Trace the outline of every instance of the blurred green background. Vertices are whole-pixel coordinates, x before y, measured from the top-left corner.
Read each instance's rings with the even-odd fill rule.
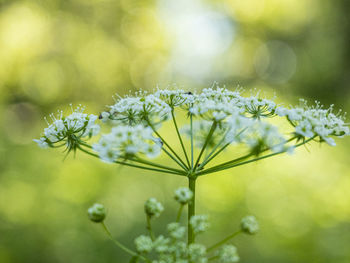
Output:
[[[145,231],[143,202],[152,195],[166,204],[165,214],[158,220],[157,231],[162,231],[165,223],[175,217],[175,204],[171,199],[174,188],[187,184],[184,178],[104,164],[79,153],[75,159],[71,155],[63,162],[64,154],[53,150],[42,151],[32,142],[46,125],[42,117],[61,108],[69,112],[68,104],[86,104],[89,112],[97,114],[114,101],[110,98],[114,93],[125,94],[130,90],[149,89],[174,83],[188,90],[199,89],[210,86],[215,81],[232,88],[238,86],[262,89],[269,94],[276,93],[280,101],[295,104],[299,97],[320,101],[326,105],[335,104],[345,110],[350,110],[350,8],[348,0],[329,1],[325,0],[193,0],[53,0],[11,1],[0,0],[0,154],[0,263],[45,262],[127,262],[128,257],[109,241],[100,227],[89,222],[85,211],[94,201],[104,203],[109,210],[107,222],[116,238],[131,246],[135,236]],[[243,262],[319,262],[350,263],[350,141],[346,139],[338,142],[338,147],[321,146],[315,144],[299,149],[294,156],[281,156],[258,163],[201,178],[198,183],[198,213],[209,213],[212,221],[211,233],[200,237],[204,244],[212,243],[228,233],[228,229],[235,230],[242,216],[255,214],[261,222],[261,232],[253,238],[242,236],[235,241]]]

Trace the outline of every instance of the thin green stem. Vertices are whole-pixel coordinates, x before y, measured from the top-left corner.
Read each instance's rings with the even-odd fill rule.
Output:
[[[148,170],[165,173],[174,174],[183,176],[187,176],[186,175],[185,173],[180,173],[167,170],[159,169],[143,166],[138,165],[124,162],[116,161],[114,161],[114,163],[119,164],[136,168],[145,169],[143,170]],[[79,149],[85,153],[95,157],[98,158],[100,157],[96,154],[88,151],[79,146],[78,147]]]
[[[196,188],[196,178],[189,178],[189,188],[192,192],[193,193],[193,197],[191,201],[189,202],[188,207],[188,244],[191,244],[195,242],[195,235],[193,231],[193,229],[190,223],[190,221],[191,217],[195,215],[195,206]]]
[[[203,146],[198,157],[196,162],[194,166],[194,170],[197,170],[197,167],[203,153],[206,148],[206,147],[210,140],[217,126],[217,122],[215,121],[214,121],[211,127],[207,137]]]
[[[177,215],[176,222],[180,222],[181,217],[184,206],[184,204],[180,204],[180,205]]]
[[[222,139],[216,146],[213,150],[207,157],[207,159],[203,161],[203,162],[199,168],[198,170],[199,170],[207,164],[212,160],[219,154],[228,147],[231,143],[227,143],[222,147],[214,154],[213,154],[216,150],[224,141],[226,137],[227,133],[226,133]],[[245,128],[240,131],[240,132],[236,134],[234,138],[238,137],[238,136],[244,132],[247,128]],[[209,157],[211,158],[208,158]]]
[[[236,163],[239,161],[241,161],[248,158],[254,154],[251,154],[251,153],[246,155],[235,159],[215,166],[216,168],[223,167],[224,167],[231,164]],[[215,154],[212,157],[207,163],[210,163],[208,162],[217,156],[217,154],[218,154],[224,150],[229,144],[227,144]],[[288,138],[287,143],[295,139],[297,137],[293,137],[289,139]],[[266,149],[262,150],[261,153],[262,153],[269,150],[267,147]],[[213,168],[215,167],[212,167],[208,169],[208,170]],[[239,135],[238,133],[237,136]]]
[[[184,171],[178,169],[165,166],[157,164],[158,163],[151,162],[143,159],[139,157],[136,157],[136,159],[134,158],[131,160],[134,161],[144,164],[156,167],[161,168],[172,171],[179,173],[184,174]]]
[[[194,152],[193,137],[193,116],[194,115],[190,114],[190,124],[191,140],[191,168],[193,171],[194,159]]]
[[[79,144],[80,144],[91,149],[92,149],[92,146],[81,140],[79,140]]]
[[[172,117],[176,132],[177,132],[177,135],[179,140],[184,153],[188,167],[189,168],[191,166],[189,161],[188,157],[183,141],[178,128],[174,113],[174,110],[172,110],[171,113]]]
[[[242,232],[241,230],[238,231],[228,236],[222,240],[209,247],[207,250],[208,252],[218,247],[219,247],[224,244],[228,241],[230,240]]]
[[[185,163],[183,161],[178,155],[170,146],[162,137],[156,130],[152,124],[148,121],[148,125],[152,128],[153,132],[160,138],[163,144],[167,146],[170,151],[175,155],[173,157],[169,152],[165,151],[169,156],[172,156],[172,158],[174,161],[176,157],[179,162],[176,162],[179,164],[180,161],[181,165],[180,165],[184,170],[188,170]],[[162,149],[164,148],[163,146]]]
[[[183,164],[178,161],[178,159],[177,159],[163,147],[162,146],[162,150],[174,161],[185,171],[187,172],[188,171],[187,167],[183,165]]]
[[[101,224],[104,230],[108,236],[115,244],[116,245],[121,249],[132,256],[138,256],[145,261],[147,261],[148,260],[144,257],[129,249],[118,241],[114,239],[111,233],[107,227],[104,222],[101,222]]]
[[[287,152],[285,151],[281,151],[273,153],[263,156],[259,157],[249,160],[243,162],[235,163],[236,162],[240,159],[245,159],[253,155],[251,154],[249,154],[245,156],[241,157],[226,163],[227,165],[222,164],[208,169],[200,172],[195,175],[200,176],[205,174],[212,173],[228,169],[238,166],[246,164],[264,159],[277,155]],[[295,145],[294,147],[296,148],[303,145],[307,143],[315,138],[315,136],[313,137],[308,139],[301,143]]]
[[[227,162],[222,163],[218,165],[207,169],[201,172],[207,171],[206,172],[216,171],[215,170],[217,169],[227,167],[229,165],[236,163],[240,161],[242,161],[254,155],[250,153],[248,154],[243,156],[232,160]],[[196,174],[199,175],[199,173]]]
[[[147,221],[146,219],[147,223],[147,227],[146,227],[149,232],[150,236],[153,242],[155,239],[155,238],[154,234],[152,230],[151,221],[151,217],[148,215],[146,215]]]

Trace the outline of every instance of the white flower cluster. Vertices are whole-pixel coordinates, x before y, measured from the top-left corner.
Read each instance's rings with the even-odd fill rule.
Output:
[[[176,190],[175,191],[175,197],[174,195],[175,200],[179,202],[179,203],[183,205],[186,204],[191,201],[193,197],[193,193],[192,192],[189,188],[185,187],[182,187]]]
[[[224,263],[233,263],[238,262],[240,258],[237,252],[237,248],[235,246],[231,245],[225,245],[217,251],[219,262]]]
[[[333,106],[326,110],[318,103],[310,108],[304,100],[299,106],[289,108],[278,106],[274,101],[261,97],[259,93],[246,97],[242,95],[241,90],[232,91],[225,88],[214,87],[205,89],[198,93],[187,92],[181,89],[158,89],[152,93],[140,92],[117,99],[114,105],[109,106],[109,111],[101,113],[100,118],[103,122],[110,120],[113,127],[110,133],[103,135],[98,143],[92,147],[97,152],[102,160],[112,162],[119,158],[131,159],[136,162],[135,154],[143,154],[150,158],[155,158],[160,154],[163,142],[165,154],[169,150],[174,159],[182,159],[173,153],[168,143],[162,139],[153,137],[159,135],[158,130],[163,122],[173,117],[178,110],[182,110],[192,121],[187,123],[181,130],[192,138],[195,146],[200,147],[206,146],[206,150],[219,146],[219,143],[231,144],[238,143],[245,145],[252,154],[258,155],[263,151],[270,150],[276,152],[291,152],[293,148],[293,140],[306,142],[317,139],[330,145],[335,145],[334,137],[341,137],[350,135],[349,127],[343,115],[333,113]],[[36,141],[40,147],[44,148],[65,140],[66,144],[71,149],[79,145],[79,138],[95,135],[99,132],[100,128],[95,122],[98,116],[83,114],[83,108],[79,107],[70,115],[64,118],[61,113],[58,117],[51,116],[53,122],[44,131],[44,135]],[[285,117],[294,130],[281,133],[277,126],[268,120],[274,117]],[[180,137],[181,144],[185,152],[186,147]],[[186,169],[181,160],[174,161],[180,161],[182,168]],[[176,122],[174,122],[177,132],[178,128]],[[287,132],[292,135],[286,136]],[[208,137],[211,131],[212,135]]]
[[[171,90],[164,90],[158,89],[154,94],[155,96],[163,101],[168,104],[171,108],[179,106],[186,108],[187,108],[194,103],[195,98],[191,92],[185,92],[185,91],[181,89]]]
[[[204,89],[200,94],[196,95],[193,105],[189,110],[191,114],[205,118],[203,119],[219,121],[224,120],[228,116],[234,113],[244,113],[244,106],[240,98],[239,91],[233,92],[223,88],[219,88],[215,89],[211,88],[209,89]]]
[[[110,108],[109,115],[103,117],[105,118],[109,117],[110,119],[120,121],[129,125],[133,125],[145,122],[152,121],[153,123],[159,120],[166,120],[169,116],[170,111],[171,113],[171,107],[165,102],[156,96],[156,94],[148,94],[144,92],[139,92],[132,96],[128,96],[124,98],[117,100],[115,104],[109,107]]]
[[[256,234],[259,230],[259,226],[258,222],[254,216],[245,216],[241,221],[241,230],[246,233],[251,234]]]
[[[152,135],[152,129],[141,125],[132,126],[120,125],[112,128],[111,133],[103,135],[102,136],[98,143],[93,145],[93,149],[98,152],[101,159],[107,162],[112,162],[121,157],[125,158],[139,154],[145,154],[149,158],[154,158],[159,155],[161,150],[161,146],[158,142]]]
[[[204,245],[198,244],[190,244],[188,248],[189,260],[190,262],[207,263],[208,261],[207,257],[206,256],[206,248]]]
[[[152,239],[148,236],[142,235],[138,237],[134,240],[134,242],[136,246],[137,251],[141,253],[149,253],[153,248],[153,244]]]
[[[190,222],[189,222],[192,228],[194,233],[196,234],[204,232],[208,229],[210,225],[208,219],[209,219],[207,215],[196,215],[191,217]]]
[[[169,233],[170,236],[175,239],[179,239],[183,238],[186,232],[186,228],[180,225],[180,223],[176,222],[168,224],[167,229]]]
[[[55,143],[61,142],[65,142],[68,147],[72,147],[71,143],[72,145],[78,139],[86,137],[90,137],[98,134],[100,130],[100,126],[94,122],[99,118],[94,114],[87,115],[89,114],[84,113],[84,107],[79,106],[75,109],[72,108],[72,113],[65,117],[62,111],[56,116],[53,114],[49,115],[53,123],[48,123],[48,127],[44,129],[44,133],[42,137],[38,140],[34,140],[40,147],[45,148],[54,146]]]
[[[333,104],[329,109],[325,109],[317,101],[315,106],[308,106],[306,100],[300,100],[300,106],[295,108],[289,109],[282,107],[278,107],[276,110],[276,114],[280,116],[286,116],[288,120],[295,128],[295,133],[300,136],[310,138],[315,136],[319,136],[322,141],[324,141],[330,145],[335,146],[335,140],[329,136],[342,137],[346,135],[350,135],[349,127],[345,123],[344,119],[345,119],[344,115],[336,114],[333,113]]]
[[[151,217],[155,216],[156,217],[157,217],[162,213],[164,209],[163,205],[159,202],[158,202],[156,198],[150,198],[145,202],[144,207],[144,209],[147,215]]]
[[[277,127],[273,125],[266,122],[255,122],[251,127],[250,125],[248,132],[244,134],[246,135],[244,139],[247,145],[250,146],[252,152],[257,155],[262,151],[266,149],[270,149],[275,152],[285,151],[290,150],[288,146],[286,146],[286,140],[283,135],[280,134]]]

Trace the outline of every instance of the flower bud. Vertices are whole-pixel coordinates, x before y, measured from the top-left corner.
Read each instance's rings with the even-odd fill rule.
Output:
[[[237,252],[237,248],[235,246],[231,245],[224,245],[224,246],[220,248],[220,249],[217,253],[218,258],[220,263],[231,263],[238,262],[240,258]]]
[[[169,233],[170,236],[175,239],[180,239],[184,237],[186,232],[186,228],[180,225],[180,223],[176,222],[174,222],[167,225],[167,229]]]
[[[251,235],[256,234],[259,230],[259,225],[255,217],[253,216],[245,216],[241,221],[241,230],[246,233]]]
[[[207,215],[195,215],[191,217],[190,222],[189,222],[192,228],[194,233],[197,234],[204,232],[208,229],[210,225],[208,219],[209,219]]]
[[[147,200],[144,205],[145,213],[150,217],[154,216],[157,217],[159,216],[164,209],[163,205],[159,202],[158,202],[156,198],[151,198]]]
[[[134,240],[134,242],[136,246],[136,250],[140,253],[149,253],[153,248],[153,244],[152,239],[148,236],[142,235],[138,237]]]
[[[106,211],[105,207],[101,204],[95,203],[93,206],[88,209],[88,216],[91,221],[98,223],[103,222],[106,216]]]
[[[174,197],[176,201],[183,205],[188,203],[188,202],[192,200],[193,196],[193,194],[191,190],[189,188],[185,187],[181,187],[175,191],[175,195]]]

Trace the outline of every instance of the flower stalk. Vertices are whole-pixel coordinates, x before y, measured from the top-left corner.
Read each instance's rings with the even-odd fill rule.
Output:
[[[195,215],[195,210],[196,192],[196,177],[191,176],[190,175],[188,180],[189,182],[189,188],[192,192],[193,193],[193,197],[191,202],[189,202],[188,207],[188,244],[191,244],[195,242],[195,235],[193,229],[193,228],[190,223],[190,219]]]

